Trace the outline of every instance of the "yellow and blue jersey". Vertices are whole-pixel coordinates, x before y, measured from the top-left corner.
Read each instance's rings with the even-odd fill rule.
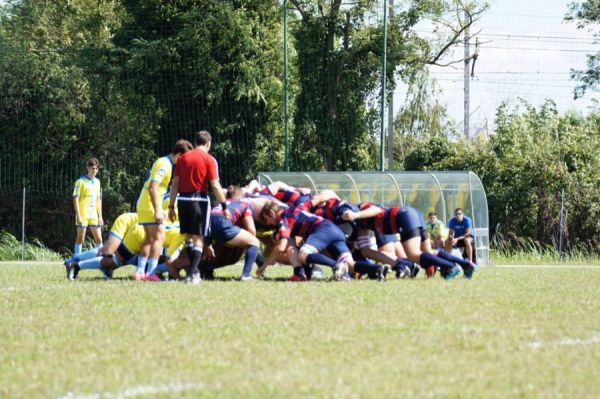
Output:
[[[138,223],[138,218],[137,213],[133,212],[130,212],[119,215],[112,225],[110,230],[109,235],[113,236],[122,241],[126,233],[130,228]]]
[[[434,225],[430,222],[426,222],[426,227],[429,239],[433,240],[438,238],[445,239],[447,236],[447,231],[445,227],[443,222],[439,220],[438,219]]]
[[[138,254],[144,242],[146,237],[144,229],[140,224],[135,224],[126,232],[123,238],[122,244],[130,253],[134,255]]]
[[[159,198],[163,198],[169,191],[169,187],[173,171],[173,162],[169,156],[165,156],[160,158],[154,162],[146,180],[137,202],[136,210],[138,214],[138,222],[141,224],[149,224],[156,223],[154,206],[151,201],[149,190],[150,184],[154,182],[158,184],[158,194]]]
[[[99,204],[102,198],[101,185],[99,179],[95,178],[91,178],[86,175],[82,175],[75,183],[72,198],[77,198],[82,219],[82,226],[97,226],[99,222]]]
[[[176,224],[166,225],[165,233],[164,254],[165,255],[170,258],[175,258],[179,253],[183,247],[185,243],[185,235],[180,233],[179,225]]]

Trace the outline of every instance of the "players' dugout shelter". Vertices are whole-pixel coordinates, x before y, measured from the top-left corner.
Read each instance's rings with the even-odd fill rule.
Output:
[[[460,207],[473,220],[477,261],[478,265],[489,265],[489,224],[487,199],[483,185],[477,175],[471,172],[453,172],[288,172],[260,172],[258,179],[264,186],[276,181],[282,181],[291,186],[298,187],[309,187],[314,193],[327,189],[332,189],[343,199],[349,200],[353,203],[372,202],[389,207],[409,205],[423,212],[426,219],[429,212],[435,211],[439,220],[443,221],[447,226],[450,218],[454,216],[454,209]]]

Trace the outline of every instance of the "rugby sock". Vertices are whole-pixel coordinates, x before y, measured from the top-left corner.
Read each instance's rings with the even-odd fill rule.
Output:
[[[266,259],[266,258],[262,252],[259,252],[256,259],[256,262],[259,267],[263,265]]]
[[[147,273],[148,275],[152,275],[156,274],[156,270],[158,263],[158,259],[156,258],[149,258],[147,263],[148,269]]]
[[[157,274],[161,274],[169,271],[168,266],[166,263],[160,263],[156,268],[156,272]]]
[[[332,259],[320,253],[315,253],[307,256],[307,262],[309,263],[323,265],[328,266],[332,268],[334,268],[336,264],[335,260]]]
[[[461,267],[469,267],[469,261],[453,255],[441,249],[438,250],[438,254],[437,256],[441,258],[454,263],[458,263]]]
[[[367,261],[356,261],[354,267],[354,271],[361,274],[368,274],[377,273],[379,270],[380,266]]]
[[[191,252],[190,263],[190,275],[192,275],[196,273],[199,273],[199,266],[202,256],[202,246],[194,245],[193,245],[190,252]]]
[[[74,254],[75,256],[81,253],[82,251],[83,244],[81,244],[75,243],[74,248]]]
[[[104,257],[97,257],[83,261],[78,264],[80,269],[100,269],[101,267],[101,261]]]
[[[439,266],[446,269],[451,269],[455,267],[454,263],[448,261],[434,255],[428,252],[423,252],[420,256],[420,265],[425,268],[432,265]]]
[[[146,257],[138,256],[136,274],[145,274],[146,265],[148,261],[148,258]]]
[[[73,259],[77,261],[83,261],[91,259],[97,256],[97,255],[99,248],[97,247],[81,253],[80,253],[76,256]]]
[[[191,264],[193,256],[193,250],[192,252],[193,246],[194,245],[190,242],[186,242],[185,245],[185,250],[191,266]],[[191,269],[186,269],[188,273],[192,274],[191,273]]]
[[[257,246],[250,246],[246,249],[246,253],[244,266],[242,274],[244,276],[250,276],[253,265],[256,260],[259,250]]]
[[[294,275],[305,276],[306,276],[305,271],[303,266],[296,266],[298,267],[294,267]]]
[[[398,268],[400,266],[408,267],[409,268],[413,266],[413,262],[412,262],[409,260],[404,258],[398,257],[396,263],[396,268]],[[400,271],[402,268],[403,267],[400,267]]]

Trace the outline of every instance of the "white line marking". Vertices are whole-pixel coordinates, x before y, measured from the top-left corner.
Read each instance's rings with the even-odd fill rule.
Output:
[[[509,268],[507,269],[513,268],[517,269],[521,268],[526,269],[539,269],[543,268],[548,269],[600,269],[600,265],[495,265],[491,266],[485,266],[492,268]]]
[[[59,397],[59,399],[98,399],[121,398],[133,398],[143,396],[162,394],[174,394],[191,391],[203,390],[206,387],[201,383],[193,382],[191,383],[170,383],[158,385],[140,385],[114,392],[104,392],[89,394],[78,394],[71,392]]]
[[[556,341],[547,342],[535,341],[528,343],[528,346],[533,349],[538,349],[544,347],[572,346],[592,345],[600,343],[600,336],[594,336],[587,339],[570,338],[566,338]]]

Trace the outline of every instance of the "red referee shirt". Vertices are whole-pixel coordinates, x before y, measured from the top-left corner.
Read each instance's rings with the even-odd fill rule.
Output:
[[[217,160],[209,154],[197,148],[180,156],[175,167],[174,176],[179,176],[179,193],[188,193],[197,192],[208,193],[208,182],[214,180],[219,180]]]

